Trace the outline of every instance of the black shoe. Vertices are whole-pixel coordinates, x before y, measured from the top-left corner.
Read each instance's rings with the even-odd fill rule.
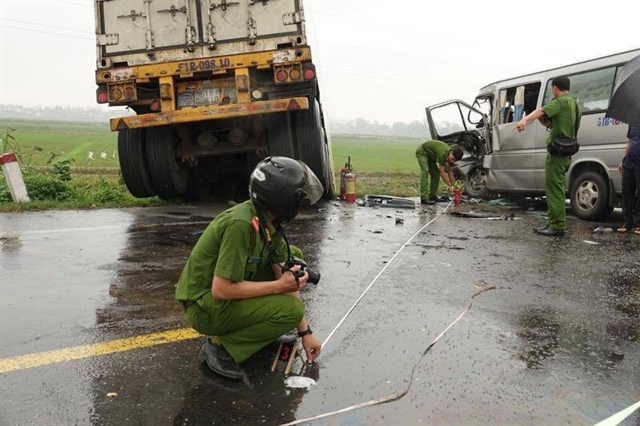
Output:
[[[433,196],[429,198],[430,201],[437,202],[447,202],[451,200],[448,197],[444,196],[439,197],[437,196]]]
[[[547,227],[548,228],[545,228],[540,230],[536,230],[537,233],[541,235],[550,236],[565,236],[565,231],[563,230],[555,229]]]
[[[207,339],[202,348],[200,354],[201,358],[212,371],[224,377],[235,380],[242,380],[243,376],[243,373],[239,366],[227,351],[221,344],[213,344]]]
[[[429,199],[430,200],[421,199],[420,202],[421,204],[426,205],[431,205],[435,204],[436,201]]]
[[[536,232],[542,231],[549,228],[549,226],[545,224],[544,226],[536,228],[533,228],[533,231]]]

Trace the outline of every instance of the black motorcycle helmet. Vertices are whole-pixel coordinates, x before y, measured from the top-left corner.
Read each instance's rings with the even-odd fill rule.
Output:
[[[324,192],[322,185],[314,173],[302,162],[286,157],[275,156],[266,158],[259,163],[251,174],[249,185],[249,194],[251,199],[260,206],[269,211],[282,221],[290,221],[296,217],[299,208],[302,203],[315,204]]]

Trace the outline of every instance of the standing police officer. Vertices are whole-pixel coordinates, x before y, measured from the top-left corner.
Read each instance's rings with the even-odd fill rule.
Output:
[[[570,138],[576,138],[580,121],[579,110],[575,101],[569,93],[570,87],[570,79],[564,75],[552,79],[551,87],[553,98],[549,103],[537,109],[521,119],[515,126],[518,131],[524,130],[528,122],[542,118],[546,115],[552,123],[551,131],[547,139],[547,144],[553,139],[564,136]],[[558,156],[547,153],[545,166],[546,199],[548,210],[548,216],[546,224],[542,227],[534,229],[537,234],[548,236],[564,236],[566,225],[566,192],[565,187],[566,175],[571,163],[571,157],[565,156]]]
[[[214,219],[205,230],[190,255],[178,283],[175,296],[184,305],[186,318],[195,330],[209,337],[202,347],[201,357],[213,371],[227,378],[239,380],[244,376],[239,364],[282,335],[297,327],[308,361],[312,362],[320,355],[321,342],[313,336],[304,314],[305,309],[298,292],[308,281],[308,273],[296,265],[288,269],[284,266],[293,251],[300,258],[302,253],[295,247],[290,247],[282,230],[282,223],[293,220],[303,202],[314,204],[322,195],[323,187],[315,175],[304,163],[285,157],[269,157],[259,163],[251,174],[249,186],[250,199],[226,210]]]

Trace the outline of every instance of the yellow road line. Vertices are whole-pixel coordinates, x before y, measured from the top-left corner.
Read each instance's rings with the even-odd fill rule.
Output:
[[[0,374],[30,368],[96,356],[104,355],[179,341],[199,337],[201,335],[191,328],[183,328],[161,332],[93,344],[60,349],[56,350],[13,357],[0,359]]]

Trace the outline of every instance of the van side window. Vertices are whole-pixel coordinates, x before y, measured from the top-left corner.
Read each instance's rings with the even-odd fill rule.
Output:
[[[504,124],[519,121],[521,118],[535,110],[540,92],[541,82],[537,82],[524,85],[516,86],[500,90],[495,110],[499,112],[494,118],[494,124]]]
[[[571,83],[570,94],[576,101],[584,113],[604,112],[608,107],[613,88],[616,71],[619,67],[611,67],[602,69],[570,75],[568,75]],[[551,90],[551,83],[554,77],[550,77],[545,89],[545,95],[543,105],[551,101],[553,96]]]

